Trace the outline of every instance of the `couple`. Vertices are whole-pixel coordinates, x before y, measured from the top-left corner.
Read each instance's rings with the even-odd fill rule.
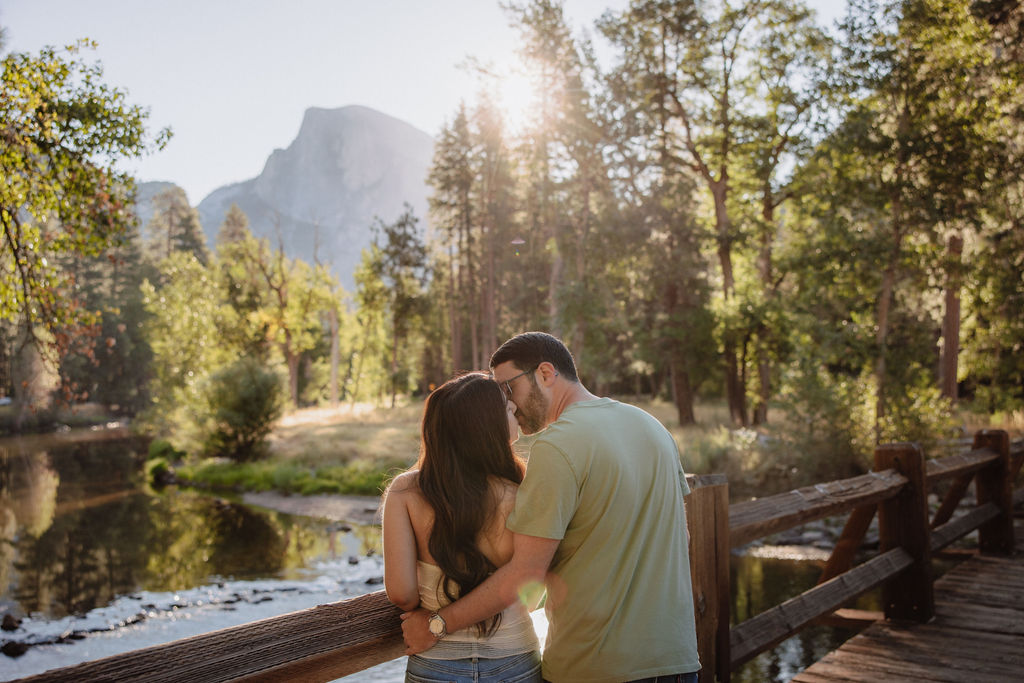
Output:
[[[579,381],[571,354],[558,338],[532,331],[510,338],[491,357],[491,375],[472,373],[448,381],[429,396],[424,410],[421,454],[414,468],[396,478],[385,495],[383,518],[385,586],[389,600],[407,612],[402,615],[408,658],[407,681],[541,681],[540,655],[528,612],[536,606],[539,588],[545,588],[549,629],[543,656],[543,680],[553,682],[697,681],[698,663],[683,498],[688,492],[674,439],[657,420],[640,409],[591,394]],[[510,443],[518,434],[534,434],[527,469],[513,453]]]

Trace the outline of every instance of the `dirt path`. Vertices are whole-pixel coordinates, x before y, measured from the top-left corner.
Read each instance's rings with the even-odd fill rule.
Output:
[[[289,496],[273,492],[244,493],[243,501],[248,504],[267,508],[290,514],[317,517],[334,521],[367,524],[379,523],[378,510],[381,498],[374,496],[340,495]]]

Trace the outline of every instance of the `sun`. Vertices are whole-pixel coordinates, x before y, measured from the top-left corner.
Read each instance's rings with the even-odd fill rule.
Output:
[[[536,123],[540,99],[535,81],[520,65],[512,64],[494,73],[490,86],[496,104],[500,110],[507,130],[514,135],[521,134]]]

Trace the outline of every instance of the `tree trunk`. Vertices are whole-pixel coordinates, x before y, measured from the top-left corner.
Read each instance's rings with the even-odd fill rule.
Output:
[[[336,309],[332,307],[328,311],[331,336],[331,355],[330,360],[331,364],[330,377],[330,404],[332,408],[337,408],[339,401],[339,384],[338,380],[339,368],[339,326],[338,313]]]
[[[896,278],[896,264],[895,259],[900,251],[898,245],[894,250],[893,257],[883,274],[876,314],[876,348],[877,358],[875,368],[876,411],[875,428],[876,443],[881,441],[881,422],[886,413],[885,396],[885,383],[887,352],[887,341],[890,313]]]
[[[586,252],[590,226],[590,193],[589,182],[585,181],[583,186],[581,219],[576,241],[575,270],[576,286],[581,287],[586,281]],[[571,348],[575,349],[577,354],[582,353],[586,332],[586,323],[585,318],[581,316],[573,327],[573,335]]]
[[[773,280],[773,252],[772,248],[774,220],[774,198],[770,184],[765,184],[762,190],[762,221],[761,246],[758,261],[758,268],[761,281],[763,299],[766,304],[772,301],[775,295]],[[758,401],[754,409],[753,424],[758,425],[766,424],[768,420],[768,404],[771,397],[772,387],[771,381],[772,367],[767,348],[766,338],[771,333],[763,319],[757,330],[758,341],[756,346],[758,383],[759,381]]]
[[[695,424],[693,405],[694,400],[686,363],[686,345],[685,336],[681,336],[681,332],[678,328],[668,339],[667,353],[669,361],[668,371],[671,391],[676,407],[680,425]],[[686,288],[680,287],[675,278],[670,277],[664,291],[664,310],[670,320],[677,317],[680,310],[688,306]],[[676,253],[676,246],[673,241],[669,254]]]
[[[485,349],[484,353],[488,355],[484,362],[478,367],[485,368],[489,365],[489,354],[495,349],[498,342],[497,337],[496,275],[495,235],[493,227],[488,234],[485,288],[484,295],[484,333],[483,337]]]
[[[367,350],[368,344],[367,337],[370,335],[364,335],[361,351],[358,354],[358,358],[354,372],[351,373],[353,378],[351,398],[351,405],[354,406],[359,394],[363,363]],[[351,359],[350,366],[351,368]]]
[[[393,334],[392,339],[392,351],[390,375],[391,375],[391,408],[394,408],[396,404],[397,384],[397,377],[398,363],[397,359],[399,342],[397,334]]]
[[[449,255],[448,274],[449,316],[451,340],[451,356],[452,370],[457,370],[461,368],[462,362],[461,319],[456,301],[458,297],[456,289],[454,250],[449,244]]]
[[[944,317],[942,329],[943,342],[939,376],[941,394],[955,404],[958,397],[958,388],[957,384],[960,320],[961,263],[963,246],[963,239],[958,235],[953,235],[948,240],[947,283],[945,293]]]
[[[554,245],[555,252],[552,259],[549,281],[548,306],[549,328],[553,336],[561,338],[563,334],[563,324],[558,292],[560,287],[564,263],[557,244],[557,239],[553,238],[550,243]]]
[[[289,392],[290,400],[293,410],[298,409],[298,391],[299,369],[301,355],[288,350],[285,353],[289,376]]]
[[[726,206],[727,183],[724,177],[717,181],[708,181],[715,203],[717,251],[722,272],[723,295],[726,302],[732,301],[734,280],[731,258],[731,225]],[[725,360],[727,400],[731,419],[735,425],[744,426],[749,424],[746,403],[745,388],[740,378],[740,369],[733,329],[725,329],[723,347]]]
[[[673,394],[676,406],[679,423],[682,426],[695,424],[694,403],[692,389],[688,373],[685,366],[685,362],[679,353],[673,351],[670,362],[670,372]]]

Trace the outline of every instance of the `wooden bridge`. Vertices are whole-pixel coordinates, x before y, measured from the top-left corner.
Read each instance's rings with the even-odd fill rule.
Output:
[[[797,676],[795,681],[1018,681],[1024,678],[1024,557],[1015,554],[1014,507],[1024,503],[1024,489],[1014,491],[1013,484],[1024,460],[1024,442],[1011,443],[1005,431],[978,432],[969,451],[928,461],[917,444],[890,444],[877,449],[872,473],[729,506],[724,475],[688,476],[692,489],[687,505],[702,681],[728,681],[733,670],[811,624],[827,620],[862,623],[865,630]],[[33,682],[82,681],[329,681],[403,655],[398,611],[381,592],[20,679]],[[815,587],[730,628],[729,550],[814,520],[847,514],[845,528]],[[979,550],[935,582],[932,575],[932,556],[976,530]],[[853,612],[842,608],[854,598],[880,586],[885,613]],[[877,513],[879,553],[854,567],[864,536]],[[929,519],[928,493],[943,495],[938,511]],[[974,499],[964,497],[973,483]]]
[[[935,618],[927,623],[879,621],[795,677],[793,683],[820,683],[836,681],[947,681],[951,682],[976,681],[1017,683],[1024,679],[1024,554],[1024,525],[1017,525],[1017,552],[1014,558],[978,556],[959,564],[935,583]]]

